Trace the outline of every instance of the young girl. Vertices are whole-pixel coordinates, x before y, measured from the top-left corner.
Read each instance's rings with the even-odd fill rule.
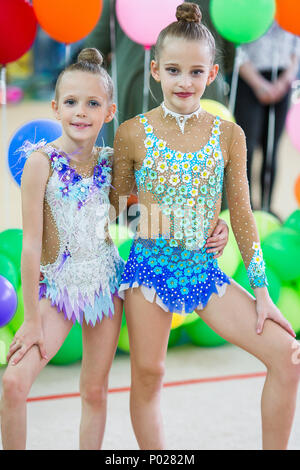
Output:
[[[82,324],[83,354],[80,388],[82,403],[82,413],[80,429],[80,449],[100,449],[105,426],[108,376],[117,346],[122,314],[122,300],[116,295],[124,265],[109,235],[108,222],[109,193],[111,180],[112,149],[94,147],[95,142],[103,124],[112,120],[115,112],[112,81],[102,66],[102,57],[96,49],[85,49],[79,54],[78,61],[62,72],[57,81],[55,100],[52,105],[55,114],[62,124],[63,132],[60,138],[48,144],[41,142],[35,145],[26,144],[24,148],[31,154],[25,165],[22,180],[23,243],[22,260],[22,280],[25,321],[15,336],[8,355],[9,362],[3,377],[3,389],[1,417],[2,436],[4,449],[24,449],[26,444],[26,399],[34,380],[47,363],[58,351],[76,320]],[[39,287],[40,270],[43,278]]]
[[[131,418],[138,443],[141,449],[164,449],[165,442],[159,405],[167,344],[172,317],[171,312],[186,314],[195,311],[208,325],[229,342],[237,345],[259,358],[266,365],[267,373],[262,399],[263,449],[286,449],[294,415],[300,368],[292,360],[295,333],[269,297],[263,259],[257,230],[249,201],[249,193],[246,175],[246,146],[243,132],[239,126],[215,117],[201,109],[199,102],[205,89],[216,77],[219,67],[214,64],[215,44],[212,35],[201,22],[201,13],[197,5],[185,2],[177,8],[177,20],[161,32],[156,45],[156,56],[151,65],[152,76],[162,85],[164,101],[158,108],[125,122],[118,130],[115,141],[115,160],[112,185],[118,190],[111,192],[111,201],[118,210],[122,209],[118,198],[129,193],[135,178],[140,202],[148,209],[142,213],[139,234],[135,240],[123,273],[119,292],[125,294],[125,307],[130,343],[132,375],[131,402]],[[255,299],[219,269],[217,262],[206,250],[206,241],[214,229],[220,209],[223,179],[225,183],[232,225],[254,293]]]

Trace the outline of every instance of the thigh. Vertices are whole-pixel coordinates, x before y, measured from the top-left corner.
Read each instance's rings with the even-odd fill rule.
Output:
[[[130,348],[130,352],[132,367],[139,366],[151,368],[163,365],[167,349],[172,319],[172,313],[165,311],[155,303],[151,303],[144,298],[140,288],[135,288],[126,290],[125,299],[125,311],[128,329]]]
[[[41,358],[39,348],[35,345],[30,348],[21,360],[15,366],[11,365],[14,355],[10,359],[5,374],[17,374],[23,377],[23,381],[30,387],[39,373],[52,358],[57,353],[71,329],[73,324],[70,320],[65,320],[63,313],[58,313],[56,308],[51,306],[50,300],[44,298],[39,301],[40,312],[42,320],[42,325],[45,349],[48,357],[48,361]]]
[[[284,329],[278,324],[268,318],[265,322],[262,334],[258,335],[256,331],[257,316],[255,304],[255,299],[244,289],[241,286],[231,279],[231,284],[227,287],[226,292],[222,298],[214,294],[209,301],[205,309],[197,311],[198,315],[217,333],[229,342],[238,346],[260,359],[267,367],[276,365],[281,363],[289,357],[292,358],[294,338]]]
[[[113,318],[104,317],[100,323],[96,323],[94,327],[88,325],[84,322],[82,327],[83,345],[83,352],[81,376],[81,382],[95,383],[96,382],[102,383],[105,377],[107,377],[113,361],[116,350],[119,337],[123,308],[123,301],[115,296],[114,299],[114,304],[115,312]]]

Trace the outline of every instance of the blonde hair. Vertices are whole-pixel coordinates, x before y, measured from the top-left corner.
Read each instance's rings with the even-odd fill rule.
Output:
[[[101,53],[95,48],[84,48],[79,54],[77,58],[77,62],[66,67],[60,74],[57,80],[55,88],[55,100],[58,101],[59,93],[59,87],[61,80],[63,76],[66,72],[77,71],[82,71],[94,74],[99,74],[103,82],[107,95],[109,104],[113,101],[113,83],[112,79],[104,67],[102,67],[103,62],[103,58]]]
[[[214,62],[216,53],[216,46],[214,37],[207,27],[201,23],[202,15],[200,8],[197,4],[185,2],[177,7],[176,14],[177,21],[172,23],[165,28],[160,33],[155,46],[155,60],[159,62],[160,55],[164,42],[167,37],[182,38],[187,40],[204,41],[206,42],[210,49],[212,58],[212,62]]]

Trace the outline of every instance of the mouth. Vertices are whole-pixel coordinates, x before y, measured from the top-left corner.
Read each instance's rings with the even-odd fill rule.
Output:
[[[75,128],[80,130],[85,129],[92,126],[91,125],[91,124],[84,123],[78,122],[80,123],[71,123],[71,126],[75,127]]]
[[[190,97],[194,94],[193,93],[183,92],[178,92],[180,93],[175,93],[176,96],[182,99],[185,99]]]

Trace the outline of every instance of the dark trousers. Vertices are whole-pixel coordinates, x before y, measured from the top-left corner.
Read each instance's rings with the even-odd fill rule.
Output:
[[[245,133],[247,142],[247,170],[249,185],[251,194],[251,170],[254,152],[257,147],[261,147],[263,152],[263,160],[260,178],[261,194],[261,203],[266,202],[266,209],[270,210],[273,189],[276,174],[277,160],[277,151],[279,140],[283,131],[288,110],[290,92],[279,102],[274,105],[275,111],[275,129],[274,146],[272,156],[267,160],[268,125],[269,121],[269,112],[270,106],[261,104],[248,84],[239,76],[235,114],[236,121],[243,129]],[[262,72],[262,74],[267,80],[271,81],[271,71]],[[270,176],[269,182],[265,183],[265,175],[268,171]]]

